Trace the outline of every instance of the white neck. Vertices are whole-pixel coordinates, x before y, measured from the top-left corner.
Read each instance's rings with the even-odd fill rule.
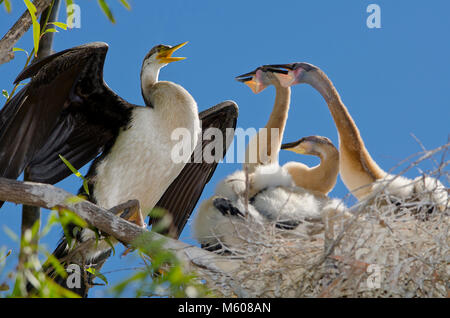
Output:
[[[151,87],[158,82],[159,72],[162,67],[165,66],[164,64],[151,62],[147,62],[147,63],[143,65],[141,72],[141,91],[144,99],[147,105],[148,105],[149,98],[148,93]]]

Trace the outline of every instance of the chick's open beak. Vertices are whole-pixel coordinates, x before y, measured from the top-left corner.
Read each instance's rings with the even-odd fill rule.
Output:
[[[258,69],[238,76],[235,79],[245,84],[256,94],[260,92],[265,89],[265,86],[260,83],[257,78],[257,73]]]
[[[184,57],[172,57],[172,54],[177,50],[187,44],[189,42],[184,42],[182,43],[174,46],[170,48],[165,48],[161,49],[157,56],[157,59],[161,61],[161,63],[169,63],[182,60],[186,58]]]

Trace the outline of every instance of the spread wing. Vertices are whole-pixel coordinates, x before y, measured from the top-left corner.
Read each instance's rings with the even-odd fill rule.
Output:
[[[0,112],[0,176],[15,179],[27,168],[32,181],[55,183],[72,174],[57,155],[62,154],[78,169],[91,160],[114,138],[127,114],[131,113],[132,106],[112,92],[103,81],[103,66],[108,47],[106,43],[89,43],[51,55],[25,69],[17,78],[15,82],[31,77],[31,81],[7,103]]]
[[[178,238],[197,203],[205,186],[209,181],[213,175],[219,161],[224,157],[229,146],[233,139],[238,113],[238,107],[233,101],[225,101],[200,113],[199,117],[202,123],[202,135],[191,157],[191,161],[187,163],[181,172],[169,187],[156,205],[168,211],[172,218],[172,223],[167,232],[172,237]],[[154,224],[158,221],[151,218],[150,222]],[[208,134],[214,136],[209,138]]]

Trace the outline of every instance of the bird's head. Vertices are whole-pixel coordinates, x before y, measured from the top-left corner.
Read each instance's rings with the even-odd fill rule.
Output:
[[[144,65],[154,64],[160,68],[167,65],[169,63],[185,59],[185,57],[172,57],[172,54],[177,50],[187,44],[189,42],[184,42],[174,46],[166,45],[162,45],[162,44],[154,46],[147,54],[144,59],[143,64]]]
[[[172,62],[179,61],[185,59],[185,57],[173,57],[172,54],[177,50],[187,44],[189,42],[184,42],[175,46],[163,45],[158,45],[154,47],[148,52],[143,61],[141,72],[141,91],[144,99],[147,105],[150,105],[148,94],[149,89],[158,81],[159,72],[161,68]]]
[[[311,64],[303,62],[295,62],[297,63],[282,64],[278,64],[268,65],[269,68],[275,69],[281,72],[285,72],[284,80],[280,83],[285,87],[289,87],[293,85],[304,83],[311,83],[313,79],[312,80],[312,76],[319,70],[319,68]]]
[[[150,84],[157,82],[159,71],[161,68],[172,62],[179,61],[185,59],[185,57],[173,57],[172,54],[177,50],[187,44],[189,42],[184,42],[175,46],[163,45],[158,45],[154,47],[148,52],[143,61],[141,72],[141,78],[142,82],[147,82]]]
[[[319,156],[324,153],[324,147],[331,148],[337,151],[336,147],[333,144],[329,138],[321,136],[307,136],[309,137],[304,137],[294,142],[282,144],[281,149],[292,151],[296,153],[302,154]]]
[[[287,78],[289,70],[284,70],[280,68],[273,68],[268,65],[264,65],[257,68],[253,71],[237,76],[236,80],[241,82],[249,86],[254,93],[257,94],[262,91],[267,87],[271,85],[277,86],[278,85],[286,86],[282,84],[285,81],[289,81],[291,77]]]

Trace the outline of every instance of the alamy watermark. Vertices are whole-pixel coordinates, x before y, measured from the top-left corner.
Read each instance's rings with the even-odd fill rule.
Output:
[[[67,16],[66,23],[69,28],[81,28],[81,9],[79,5],[75,4],[71,4],[67,6]]]
[[[367,266],[366,272],[368,276],[366,280],[366,287],[369,289],[380,289],[381,287],[382,277],[381,270],[381,266],[377,264],[371,264]]]
[[[185,128],[178,128],[174,130],[171,135],[171,140],[176,142],[172,148],[170,155],[172,162],[177,163],[187,163],[191,162],[196,163],[200,163],[204,162],[209,163],[217,162],[234,163],[249,163],[268,162],[270,156],[267,152],[268,146],[274,153],[273,149],[280,146],[279,133],[279,128],[271,128],[270,131],[266,128],[262,128],[258,131],[253,127],[245,129],[239,127],[235,129],[231,128],[226,128],[225,137],[221,129],[215,128],[209,128],[205,130],[199,138],[197,145],[192,154],[193,140],[190,131]],[[225,143],[229,145],[228,149],[224,155]],[[207,141],[204,148],[201,146],[203,141]],[[250,141],[247,146],[247,140]]]
[[[366,23],[367,27],[371,29],[375,28],[377,29],[381,28],[381,9],[379,5],[377,4],[371,4],[367,6],[366,12],[371,14],[367,17]]]
[[[368,276],[366,280],[366,288],[369,289],[377,289],[381,288],[382,276],[382,269],[380,265],[376,264],[369,264],[366,269],[366,274],[367,272]],[[370,251],[368,248],[359,248],[355,253],[355,258],[357,259],[361,259],[363,255],[367,255]]]
[[[67,266],[66,271],[68,274],[68,278],[67,276],[66,283],[67,287],[71,289],[76,288],[81,288],[81,279],[82,279],[80,266],[77,264],[71,264]]]

